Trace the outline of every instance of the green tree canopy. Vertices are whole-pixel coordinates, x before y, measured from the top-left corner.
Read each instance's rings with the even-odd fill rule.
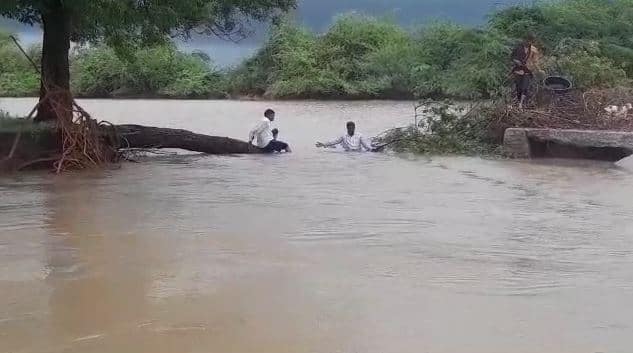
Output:
[[[178,36],[187,38],[193,33],[197,33],[232,38],[239,38],[248,34],[249,23],[253,21],[264,21],[273,18],[280,12],[287,11],[295,6],[295,0],[89,0],[1,0],[0,5],[0,15],[31,25],[41,25],[44,33],[42,53],[42,77],[43,87],[39,97],[43,98],[48,86],[69,90],[69,72],[68,53],[71,41],[80,42],[104,42],[118,49],[130,48],[136,45],[155,42]],[[51,106],[42,104],[38,113],[38,120],[49,120],[57,118]],[[70,95],[60,102],[70,108]]]
[[[89,0],[3,0],[0,4],[0,14],[29,25],[43,24],[43,15],[60,5],[69,19],[71,39],[78,42],[105,39],[117,43],[162,39],[167,35],[188,37],[192,31],[219,36],[243,35],[248,27],[244,25],[252,20],[264,21],[276,15],[278,11],[285,11],[295,6],[295,0]]]

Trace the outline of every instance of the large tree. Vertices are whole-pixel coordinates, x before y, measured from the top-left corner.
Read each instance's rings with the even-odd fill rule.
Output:
[[[0,0],[0,14],[30,25],[41,25],[43,32],[41,71],[42,83],[40,94],[40,103],[36,120],[41,121],[52,120],[58,118],[56,111],[70,115],[72,98],[70,94],[69,53],[71,42],[92,42],[103,41],[122,50],[135,46],[177,36],[188,38],[192,32],[231,37],[245,35],[249,21],[264,21],[272,18],[280,12],[293,8],[296,0]],[[53,93],[52,99],[43,100],[47,93]],[[54,110],[56,104],[64,108]]]

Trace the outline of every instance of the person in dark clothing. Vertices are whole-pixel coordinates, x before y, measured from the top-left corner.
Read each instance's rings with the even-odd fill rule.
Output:
[[[533,74],[528,65],[532,53],[535,40],[533,35],[528,35],[525,41],[519,44],[512,52],[512,60],[513,66],[511,74],[514,78],[517,100],[519,103],[519,108],[523,107],[527,100],[530,86]]]
[[[291,152],[291,150],[288,144],[277,140],[279,133],[279,129],[275,128],[271,130],[273,139],[271,141],[263,150],[268,153],[273,152]]]

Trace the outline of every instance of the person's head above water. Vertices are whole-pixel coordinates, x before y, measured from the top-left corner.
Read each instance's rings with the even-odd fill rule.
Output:
[[[349,136],[353,136],[355,132],[355,123],[351,121],[348,121],[346,125],[348,134]]]
[[[271,130],[273,138],[274,139],[276,140],[278,136],[279,132],[280,131],[276,128],[275,128]]]
[[[264,116],[270,120],[270,121],[274,121],[275,119],[275,114],[274,110],[270,109],[268,109],[264,112]]]

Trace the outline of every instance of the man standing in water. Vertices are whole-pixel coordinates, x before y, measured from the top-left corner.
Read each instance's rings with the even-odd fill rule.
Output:
[[[275,112],[271,109],[267,109],[264,114],[264,118],[260,122],[249,134],[249,143],[252,143],[257,137],[257,146],[262,149],[265,153],[282,152],[292,152],[288,144],[284,142],[276,140],[273,136],[271,128],[271,124],[275,119]]]
[[[335,140],[325,143],[317,142],[316,147],[333,147],[339,145],[341,145],[345,151],[351,151],[362,152],[363,150],[368,151],[373,151],[375,150],[371,147],[371,143],[368,143],[361,134],[355,134],[355,123],[351,121],[346,124],[347,134],[340,137]]]
[[[535,37],[531,34],[529,34],[526,39],[515,48],[512,53],[512,59],[513,67],[511,73],[514,77],[517,100],[519,104],[519,108],[523,108],[527,102],[531,81],[534,76],[531,66],[536,66],[536,58],[538,55],[538,50],[535,46]]]

